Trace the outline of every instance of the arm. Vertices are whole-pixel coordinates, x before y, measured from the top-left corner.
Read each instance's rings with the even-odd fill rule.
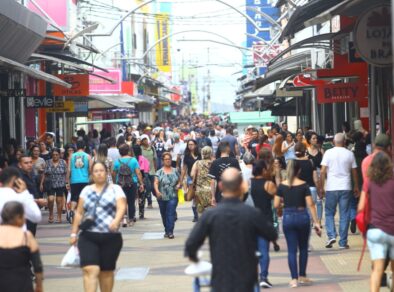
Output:
[[[27,232],[27,240],[31,255],[30,256],[30,260],[34,270],[35,276],[35,292],[39,292],[43,291],[43,266],[40,255],[38,243],[37,242],[33,235],[28,231]]]
[[[22,205],[23,203],[26,219],[27,219],[34,223],[38,223],[41,221],[42,217],[41,212],[32,195],[27,191],[27,190],[23,192],[19,194],[18,193],[18,198],[20,198]]]
[[[324,190],[326,178],[327,168],[325,165],[322,165],[321,169],[320,180],[321,192],[324,197],[325,190],[324,192]]]
[[[313,172],[313,180],[318,191],[319,193],[321,188],[321,186],[320,188],[318,176],[317,173],[317,172],[315,169]]]
[[[238,158],[240,156],[240,152],[239,145],[238,143],[235,143],[235,148],[234,146],[235,150],[235,153],[234,153]]]
[[[365,206],[365,202],[367,199],[368,194],[367,192],[363,190],[361,193],[358,205],[357,211],[358,213],[362,211],[364,211]]]
[[[82,220],[84,213],[84,209],[83,204],[84,206],[84,200],[81,198],[79,198],[77,209],[75,210],[74,219],[72,227],[72,229],[70,237],[70,243],[71,245],[75,245],[77,241],[77,234],[79,230],[79,226]]]
[[[265,190],[273,197],[274,197],[277,191],[277,187],[276,186],[273,182],[269,181],[267,181],[264,186]]]
[[[136,168],[135,170],[140,186],[140,191],[143,191],[144,189],[144,183],[143,178],[141,172],[139,168]]]
[[[352,174],[354,186],[354,195],[356,198],[359,197],[360,194],[359,193],[358,181],[357,168],[352,168]]]
[[[190,260],[194,262],[198,262],[197,254],[198,250],[202,245],[203,244],[206,237],[207,237],[209,228],[206,214],[204,214],[201,218],[196,224],[192,231],[191,232],[185,244],[185,256],[189,257]]]
[[[155,177],[154,182],[154,189],[158,199],[161,199],[162,195],[159,189],[159,181],[158,177]]]
[[[89,172],[91,173],[92,172],[93,164],[93,160],[90,155],[88,155],[89,167]]]
[[[281,205],[281,197],[280,197],[276,195],[274,198],[274,208],[276,208],[276,209],[280,207]]]
[[[44,185],[45,177],[46,177],[45,172],[44,172],[41,177],[40,186],[40,190],[42,193],[44,189]]]
[[[180,179],[181,184],[183,182],[188,169],[186,164],[184,163],[182,167]]]
[[[313,221],[316,226],[320,226],[319,219],[318,221],[316,207],[313,200],[311,196],[306,196],[305,198],[308,209],[309,208]]]
[[[216,187],[217,181],[215,179],[211,179],[210,185],[211,189],[211,204],[212,206],[216,206],[216,196],[215,198],[216,191]]]

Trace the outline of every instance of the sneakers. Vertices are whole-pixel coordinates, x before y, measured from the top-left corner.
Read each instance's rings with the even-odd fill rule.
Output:
[[[259,287],[266,288],[271,288],[274,286],[267,280],[269,279],[262,279],[259,284],[261,286]]]
[[[336,239],[334,238],[330,239],[329,239],[326,244],[325,247],[328,248],[332,248],[334,243],[336,243]]]
[[[352,234],[355,234],[356,232],[356,220],[354,219],[352,219],[350,223],[350,230]]]
[[[344,250],[342,249],[348,249],[351,247],[347,244],[344,246],[339,246],[339,250],[340,249]]]

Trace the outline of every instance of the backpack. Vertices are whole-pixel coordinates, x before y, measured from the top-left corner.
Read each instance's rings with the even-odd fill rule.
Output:
[[[84,161],[84,157],[85,156],[79,155],[75,157],[74,166],[76,169],[80,169],[84,168],[85,164]]]
[[[128,163],[123,163],[120,159],[118,160],[120,164],[119,170],[118,173],[118,184],[122,187],[130,187],[132,186],[134,182],[133,181],[132,172],[128,164],[130,163],[131,158],[126,162]]]

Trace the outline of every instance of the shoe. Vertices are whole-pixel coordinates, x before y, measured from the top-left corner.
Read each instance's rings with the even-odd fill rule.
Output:
[[[174,235],[172,234],[168,234],[168,238],[170,239],[174,239]]]
[[[127,227],[128,226],[128,222],[126,218],[124,218],[122,223],[122,227]]]
[[[271,288],[274,286],[267,280],[269,279],[262,279],[259,284],[261,286],[259,287],[266,288]]]
[[[352,219],[350,223],[350,230],[352,234],[355,234],[356,232],[356,220],[354,219]]]
[[[134,222],[138,221],[137,220],[135,217],[131,220]]]
[[[152,204],[149,204],[147,208],[149,209],[153,209],[153,208]]]
[[[326,244],[325,247],[328,248],[332,248],[334,243],[336,243],[336,239],[334,238],[330,239],[329,239]]]
[[[280,246],[275,242],[273,243],[274,247],[274,251],[276,252],[279,252],[280,250]]]
[[[166,232],[164,235],[164,238],[168,238],[169,236]]]
[[[290,281],[289,286],[291,288],[297,288],[298,286],[298,282],[295,278],[294,280]]]
[[[198,222],[198,218],[193,218],[192,222],[194,222],[192,223]]]
[[[342,249],[348,249],[351,247],[347,244],[344,246],[339,246],[339,250],[340,249],[344,250]]]
[[[305,277],[299,277],[298,282],[301,285],[312,285],[313,283],[314,282],[310,279]]]
[[[139,218],[141,220],[145,219],[144,215],[140,215]]]
[[[70,224],[73,224],[74,216],[74,211],[70,211],[69,216],[69,220]]]

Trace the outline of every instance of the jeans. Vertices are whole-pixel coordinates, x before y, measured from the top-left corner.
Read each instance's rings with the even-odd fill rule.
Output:
[[[357,209],[359,200],[360,199],[353,196],[351,196],[350,203],[349,220],[350,221],[356,218],[357,213]]]
[[[347,245],[348,232],[349,226],[350,202],[352,195],[352,191],[326,191],[326,201],[325,208],[326,224],[327,235],[328,239],[335,239],[337,235],[334,218],[335,217],[337,205],[339,204],[339,234],[340,238],[339,242],[339,246],[343,246],[343,247]]]
[[[317,212],[318,221],[322,219],[323,209],[323,204],[321,198],[319,198],[316,187],[310,187],[310,193],[311,191],[312,198],[316,206]]]
[[[288,263],[290,270],[292,279],[298,279],[298,277],[306,277],[306,270],[308,258],[308,249],[310,230],[310,218],[305,208],[301,210],[295,208],[285,208],[283,218],[283,230],[286,240],[288,248]],[[299,271],[298,273],[297,255],[297,251],[299,248]]]
[[[128,208],[128,218],[131,220],[135,218],[136,209],[135,207],[135,203],[137,192],[137,186],[138,185],[134,184],[130,186],[126,186],[122,188],[126,196]]]
[[[266,240],[260,237],[258,237],[258,250],[260,253],[259,263],[260,267],[260,280],[264,280],[267,279],[270,260],[269,253],[269,241]]]
[[[155,177],[156,176],[148,174],[150,175],[148,175],[149,177],[151,188],[150,192],[147,192],[146,196],[148,203],[148,205],[152,205],[152,193],[155,197],[154,183]]]
[[[159,199],[158,202],[162,219],[163,224],[165,231],[166,234],[173,234],[175,224],[176,210],[178,202],[178,198],[174,197],[167,201]]]

